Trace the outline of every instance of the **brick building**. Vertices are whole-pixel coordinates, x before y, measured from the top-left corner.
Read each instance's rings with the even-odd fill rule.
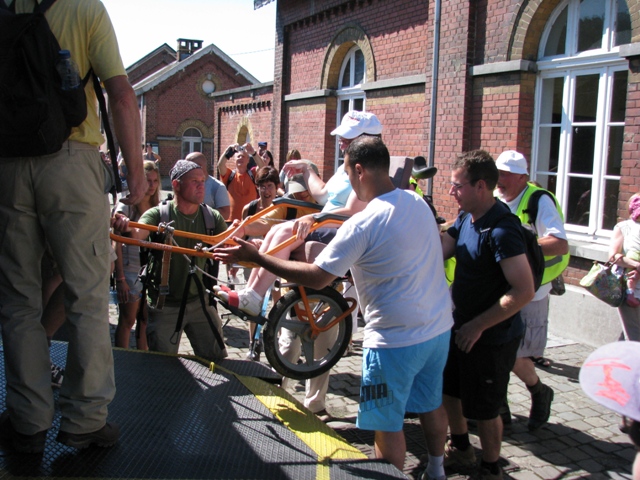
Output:
[[[163,158],[160,166],[161,174],[166,176],[176,161],[193,151],[201,151],[211,159],[216,159],[217,141],[221,133],[226,133],[217,120],[218,113],[229,97],[243,96],[248,87],[259,84],[258,80],[214,45],[203,47],[201,40],[178,39],[178,51],[173,50],[166,43],[127,69],[140,105],[144,137],[141,141],[152,143],[156,152]],[[239,129],[234,140],[244,134],[243,140],[255,132],[252,126],[247,127],[245,121],[245,130]],[[264,109],[263,102],[251,100],[251,108]],[[246,112],[246,108],[235,109],[226,106],[228,116],[233,116],[234,110]],[[233,139],[224,140],[226,147]],[[222,98],[217,92],[226,91]]]
[[[290,148],[296,148],[319,165],[323,177],[328,180],[340,161],[336,140],[328,134],[350,108],[374,112],[384,125],[383,137],[393,155],[423,155],[440,171],[428,187],[440,214],[449,219],[456,216],[456,206],[449,196],[450,163],[458,152],[482,147],[495,156],[507,148],[524,152],[530,163],[531,178],[557,194],[565,215],[572,257],[565,279],[574,286],[594,260],[605,261],[613,226],[626,215],[626,203],[631,195],[640,190],[640,176],[636,171],[640,116],[640,0],[316,0],[312,2],[281,0],[277,2],[273,83],[258,84],[250,75],[234,76],[232,61],[221,54],[206,68],[164,67],[172,71],[171,78],[160,82],[157,75],[136,85],[136,93],[144,93],[143,111],[148,138],[159,141],[162,156],[166,152],[178,159],[187,128],[198,128],[203,134],[202,148],[215,160],[230,142],[267,140],[279,166]],[[570,332],[575,339],[596,344],[614,340],[617,323],[615,311],[570,286],[566,295],[552,299],[552,309],[562,309],[559,333]],[[216,89],[207,95],[200,87],[210,71],[216,76]],[[192,85],[188,95],[173,96],[171,88],[179,82]],[[271,0],[254,0],[256,7]]]
[[[446,218],[454,218],[457,208],[448,195],[451,161],[458,152],[482,147],[495,156],[505,149],[516,149],[528,157],[532,178],[556,193],[564,210],[573,258],[564,278],[574,286],[593,260],[605,261],[612,228],[622,218],[627,218],[626,203],[631,195],[640,190],[640,176],[636,169],[640,120],[640,0],[479,0],[475,1],[349,0],[317,0],[313,2],[279,0],[277,4],[276,49],[273,94],[273,149],[280,157],[293,146],[321,165],[324,177],[328,179],[339,161],[335,140],[329,134],[349,108],[365,109],[378,115],[384,126],[383,137],[393,155],[423,155],[440,170],[430,188],[439,211]],[[588,316],[602,340],[615,340],[602,333],[602,321],[608,321],[619,332],[615,311],[584,295],[579,288],[570,288],[567,295],[553,299],[551,308],[564,306],[565,328],[585,331]]]

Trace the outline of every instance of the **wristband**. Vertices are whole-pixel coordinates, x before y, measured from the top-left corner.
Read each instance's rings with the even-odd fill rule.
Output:
[[[125,277],[120,277],[122,278],[118,278],[117,277],[116,282],[124,282],[126,280]]]

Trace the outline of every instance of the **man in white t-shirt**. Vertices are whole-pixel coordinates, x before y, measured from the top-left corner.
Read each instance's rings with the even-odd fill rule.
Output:
[[[335,237],[312,264],[279,259],[261,253],[250,244],[238,239],[239,247],[216,249],[216,257],[225,262],[251,261],[280,276],[315,289],[321,289],[350,268],[353,276],[359,301],[365,320],[361,396],[357,424],[360,429],[375,430],[375,456],[388,460],[402,471],[406,452],[403,424],[405,411],[419,412],[430,455],[426,478],[444,479],[443,458],[447,426],[446,415],[442,406],[442,374],[447,355],[452,324],[451,303],[444,275],[438,228],[427,204],[413,192],[396,189],[389,178],[389,152],[379,137],[363,136],[354,140],[345,151],[345,170],[358,199],[369,203],[364,210],[354,215],[342,225]],[[424,242],[414,242],[418,237]]]

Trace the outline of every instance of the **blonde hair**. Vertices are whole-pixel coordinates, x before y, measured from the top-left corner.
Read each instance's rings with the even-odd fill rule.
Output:
[[[286,160],[287,162],[290,160],[299,160],[303,157],[301,157],[301,153],[297,149],[293,149],[289,151],[286,156]]]

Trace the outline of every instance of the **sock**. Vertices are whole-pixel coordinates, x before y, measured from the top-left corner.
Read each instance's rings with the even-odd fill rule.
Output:
[[[527,388],[532,395],[534,395],[540,391],[543,385],[539,378],[536,384],[532,386],[527,386]]]
[[[451,434],[451,442],[454,447],[460,450],[466,450],[470,445],[469,435],[467,431],[467,433],[459,435]]]
[[[439,478],[445,475],[444,466],[443,468],[444,455],[438,456],[433,456],[429,454],[428,457],[428,463],[426,471],[426,477],[431,478]]]
[[[483,460],[481,460],[481,469],[483,468],[488,470],[492,475],[497,475],[500,473],[500,469],[497,461],[495,462],[487,462]]]

